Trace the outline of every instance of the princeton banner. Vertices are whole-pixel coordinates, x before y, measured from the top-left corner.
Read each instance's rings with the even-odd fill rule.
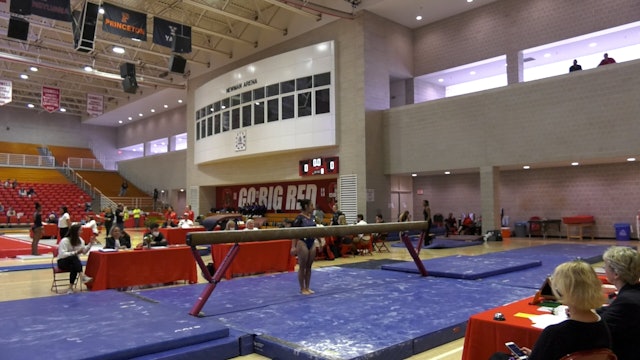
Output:
[[[60,106],[60,97],[61,99],[60,89],[51,87],[43,86],[42,88],[41,105],[45,110],[51,113],[59,110]]]
[[[32,0],[32,14],[51,19],[62,21],[70,22],[72,19],[71,15],[71,11],[70,0]]]
[[[119,36],[146,41],[147,37],[146,25],[147,23],[146,14],[126,9],[107,3],[103,3],[102,7],[104,10],[102,30]]]
[[[166,47],[171,48],[174,36],[176,34],[189,38],[189,42],[184,53],[191,53],[191,27],[156,17],[154,17],[153,30],[153,43]]]

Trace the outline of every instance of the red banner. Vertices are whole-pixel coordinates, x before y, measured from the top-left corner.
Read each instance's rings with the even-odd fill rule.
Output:
[[[260,184],[225,186],[219,186],[216,190],[216,210],[226,209],[232,211],[236,211],[243,207],[253,205],[265,206],[268,212],[289,212],[296,213],[300,211],[297,200],[302,199],[310,199],[317,209],[327,212],[332,212],[332,205],[336,202],[337,194],[337,179],[296,182],[270,183]]]
[[[104,99],[102,95],[87,93],[87,102],[86,100],[87,108],[87,113],[93,116],[99,116],[103,114],[104,104]]]
[[[43,86],[42,89],[41,106],[47,111],[51,113],[59,110],[60,106],[60,89],[51,87]]]
[[[11,102],[12,100],[12,81],[8,80],[0,80],[0,106]]]

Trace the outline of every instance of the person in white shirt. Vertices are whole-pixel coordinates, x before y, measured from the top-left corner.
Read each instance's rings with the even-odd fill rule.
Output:
[[[255,221],[252,219],[248,219],[246,222],[244,230],[260,230],[256,227],[255,226]]]
[[[78,256],[81,254],[87,254],[91,248],[92,243],[85,245],[84,241],[80,236],[81,225],[76,223],[71,225],[67,237],[64,237],[61,241],[58,248],[58,256],[57,263],[59,268],[70,272],[70,280],[68,293],[73,293],[73,286],[79,273],[82,273],[82,265]],[[84,275],[82,280],[85,284],[93,279]]]
[[[370,241],[370,235],[361,234],[357,234],[359,235],[354,236],[353,241],[357,248],[359,249],[363,249],[367,243],[368,242]],[[357,220],[355,224],[356,225],[364,225],[369,224],[364,220],[364,216],[361,214],[357,214]]]
[[[69,228],[71,224],[70,216],[68,212],[68,210],[66,206],[62,206],[61,209],[61,215],[58,220],[59,237],[62,239],[62,238],[66,237],[69,230]]]

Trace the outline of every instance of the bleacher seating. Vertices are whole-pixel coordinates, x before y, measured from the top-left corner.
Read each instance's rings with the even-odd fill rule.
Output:
[[[57,166],[61,166],[65,163],[67,163],[69,158],[84,159],[90,159],[95,160],[98,165],[95,168],[101,169],[102,167],[97,160],[91,149],[85,148],[67,147],[61,146],[57,146],[49,145],[47,147],[55,159]]]
[[[36,155],[40,155],[38,151],[39,145],[35,144],[22,143],[4,142],[0,142],[0,152],[3,153],[17,154]]]
[[[125,180],[119,173],[112,171],[95,171],[79,170],[75,172],[91,184],[93,187],[101,191],[106,196],[111,198],[119,196],[122,182]],[[125,195],[127,197],[150,197],[149,195],[138,188],[133,184],[129,182],[128,190]]]

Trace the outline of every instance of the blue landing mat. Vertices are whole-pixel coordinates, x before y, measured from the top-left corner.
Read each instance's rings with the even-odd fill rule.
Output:
[[[233,329],[256,335],[256,352],[271,358],[300,359],[401,359],[462,337],[464,333],[468,317],[472,314],[531,295],[530,289],[515,289],[497,284],[484,284],[463,280],[422,277],[413,274],[387,271],[332,267],[313,270],[312,287],[317,293],[309,297],[298,294],[297,278],[295,273],[276,274],[253,278],[241,278],[220,282],[203,310],[207,317],[214,317]],[[139,295],[188,312],[206,285],[198,285],[140,291]]]
[[[452,248],[472,246],[476,245],[480,245],[484,243],[483,237],[477,236],[469,236],[461,235],[463,236],[440,237],[436,237],[432,240],[431,244],[427,245],[423,244],[422,249],[435,249]],[[405,247],[404,242],[398,242],[390,245],[393,247]],[[413,237],[411,240],[414,247],[416,247],[418,243],[419,239]]]
[[[577,244],[550,244],[482,255],[484,257],[490,257],[499,258],[503,256],[529,258],[536,258],[541,260],[542,264],[540,268],[534,268],[506,274],[497,275],[483,281],[492,282],[515,287],[523,287],[533,289],[538,289],[542,284],[547,276],[551,275],[556,266],[564,262],[579,258],[593,264],[602,261],[602,254],[611,246],[607,245]]]
[[[51,264],[50,262],[48,263],[36,264],[18,265],[12,266],[0,267],[0,273],[2,272],[23,271],[28,270],[51,269]],[[86,261],[82,261],[82,265],[86,267]]]
[[[422,261],[429,275],[430,276],[472,280],[494,276],[500,274],[541,266],[541,260],[529,260],[522,258],[511,257],[510,253],[509,257],[489,258],[483,255],[479,256],[464,256],[460,255],[431,259]],[[384,265],[380,268],[387,270],[413,273],[420,274],[414,262],[399,263]]]
[[[142,299],[130,294],[111,291],[91,292],[14,301],[2,302],[0,309],[0,347],[3,359],[128,359],[223,338],[230,334],[227,327],[212,319],[198,319],[176,309]]]

